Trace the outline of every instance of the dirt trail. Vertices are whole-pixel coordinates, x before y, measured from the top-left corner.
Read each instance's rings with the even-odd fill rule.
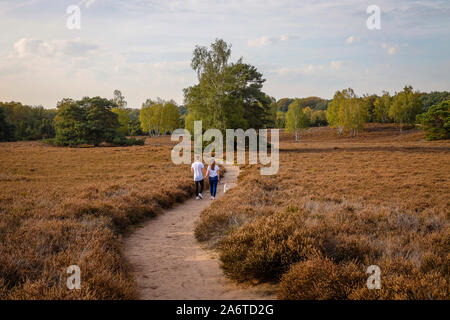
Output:
[[[225,278],[219,264],[216,252],[203,247],[194,237],[195,222],[199,217],[201,211],[211,203],[209,190],[204,190],[204,200],[191,199],[146,222],[143,227],[138,229],[129,237],[125,239],[124,248],[125,258],[131,263],[137,282],[140,299],[190,299],[194,300],[209,299],[213,300],[230,299],[275,299],[271,286],[246,287],[236,284]],[[236,185],[239,168],[231,165],[225,165],[226,169],[225,175],[218,186],[217,198],[223,195],[224,183],[229,187]]]

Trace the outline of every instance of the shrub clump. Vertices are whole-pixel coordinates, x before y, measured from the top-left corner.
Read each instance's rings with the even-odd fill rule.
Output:
[[[307,230],[304,226],[304,215],[302,212],[298,213],[292,213],[282,212],[273,215],[260,217],[252,222],[247,223],[224,239],[219,243],[220,253],[220,258],[223,263],[223,268],[226,274],[233,278],[241,281],[250,280],[271,281],[278,280],[291,264],[300,261],[317,252],[312,234],[312,230]]]
[[[281,280],[280,289],[278,295],[278,299],[291,300],[338,300],[347,299],[355,287],[365,287],[366,276],[362,269],[353,263],[345,263],[337,264],[328,258],[320,256],[316,256],[308,260],[300,262],[292,266],[288,272],[284,274]]]

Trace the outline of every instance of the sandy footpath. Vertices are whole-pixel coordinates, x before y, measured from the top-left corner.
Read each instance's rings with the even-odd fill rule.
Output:
[[[149,220],[124,240],[124,256],[132,266],[137,282],[140,299],[209,299],[213,300],[228,299],[275,299],[269,286],[244,286],[236,284],[225,278],[221,269],[215,251],[205,249],[194,237],[195,222],[199,217],[201,211],[211,203],[209,190],[204,190],[204,200],[190,199],[165,212],[153,219]],[[217,198],[223,194],[224,184],[230,187],[236,184],[239,168],[232,165],[225,165],[227,171],[218,186]]]

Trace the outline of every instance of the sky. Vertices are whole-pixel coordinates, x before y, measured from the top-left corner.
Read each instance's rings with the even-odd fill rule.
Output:
[[[450,0],[407,1],[349,0],[345,1],[241,0],[0,0],[0,101],[15,101],[52,108],[63,98],[79,99],[85,96],[100,96],[112,99],[114,89],[121,90],[131,108],[139,108],[147,98],[174,99],[178,104],[183,104],[183,89],[197,82],[196,74],[189,65],[195,45],[207,46],[218,37],[232,44],[232,60],[243,57],[244,61],[257,67],[266,80],[263,90],[274,98],[317,96],[330,99],[336,91],[350,87],[358,94],[400,91],[407,84],[423,92],[450,90]],[[380,29],[369,30],[366,23],[371,14],[366,11],[371,4],[380,7]],[[80,29],[68,29],[66,20],[72,21],[73,13],[66,13],[70,5],[77,5],[80,10]]]

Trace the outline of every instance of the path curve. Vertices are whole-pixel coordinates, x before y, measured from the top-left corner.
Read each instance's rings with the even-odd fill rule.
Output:
[[[200,212],[210,204],[209,190],[205,190],[203,200],[190,199],[148,221],[124,240],[124,257],[131,265],[136,279],[140,299],[189,300],[220,300],[224,299],[237,300],[275,299],[272,288],[265,286],[243,286],[235,283],[225,278],[219,264],[216,251],[205,249],[195,238],[194,233],[195,223],[200,216]],[[217,199],[222,196],[225,183],[229,187],[233,187],[237,182],[239,167],[225,164],[226,172],[218,187]]]

